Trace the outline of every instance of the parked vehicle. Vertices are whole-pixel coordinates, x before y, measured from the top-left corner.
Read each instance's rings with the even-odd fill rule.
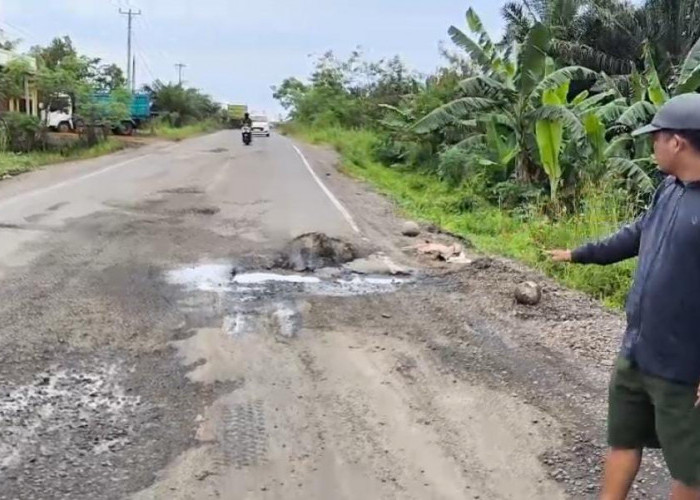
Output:
[[[270,138],[270,125],[269,120],[266,116],[262,115],[255,115],[251,117],[252,119],[252,130],[253,134],[265,136]]]
[[[50,103],[48,110],[43,110],[41,115],[47,126],[51,130],[62,133],[75,132],[79,132],[84,126],[84,121],[78,117],[74,115],[74,109],[72,100],[69,95],[61,95]]]
[[[129,119],[122,122],[113,132],[123,135],[132,135],[135,129],[139,128],[140,125],[151,117],[151,107],[152,103],[150,94],[146,93],[133,93]],[[113,97],[108,93],[96,93],[93,98],[99,103],[109,103]]]
[[[71,97],[67,95],[61,95],[51,103],[48,109],[43,111],[42,117],[50,129],[60,132],[79,132],[85,125],[85,121],[75,114],[75,108]],[[114,129],[115,134],[132,135],[134,130],[151,117],[151,96],[146,93],[135,93],[132,99],[129,119],[124,121]],[[108,92],[94,93],[92,97],[96,102],[108,105],[112,98]]]
[[[242,139],[243,143],[247,146],[251,144],[252,142],[252,131],[250,127],[246,126],[245,125],[242,129]]]

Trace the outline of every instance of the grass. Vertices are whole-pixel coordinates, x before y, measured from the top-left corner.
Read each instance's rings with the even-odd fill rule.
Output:
[[[471,240],[478,250],[520,260],[546,273],[569,287],[583,291],[601,300],[610,307],[621,308],[629,288],[636,263],[630,261],[607,267],[553,264],[545,257],[544,250],[554,248],[573,248],[584,242],[609,234],[631,219],[632,213],[619,210],[620,202],[615,193],[592,189],[584,197],[576,214],[552,219],[537,213],[518,216],[482,202],[473,204],[473,193],[465,188],[452,188],[433,175],[384,166],[372,158],[372,148],[377,139],[371,131],[336,128],[313,129],[293,127],[289,132],[309,142],[329,144],[335,147],[342,157],[344,170],[349,174],[372,184],[381,192],[393,199],[406,214],[417,219],[433,223]]]
[[[159,123],[154,126],[154,135],[167,140],[176,141],[181,141],[188,138],[212,132],[220,129],[221,127],[219,123],[213,120],[208,120],[181,127],[173,127],[164,123]]]
[[[92,158],[106,155],[124,148],[124,144],[114,139],[109,139],[93,147],[87,148],[72,147],[62,151],[40,151],[25,153],[18,153],[0,152],[0,179],[7,175],[13,176],[39,168],[45,165]]]

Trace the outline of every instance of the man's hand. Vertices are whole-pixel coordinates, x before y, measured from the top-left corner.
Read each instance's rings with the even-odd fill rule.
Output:
[[[572,262],[572,252],[569,250],[554,249],[546,252],[549,256],[554,262]]]
[[[700,386],[699,384],[697,391],[696,396],[697,394],[696,403],[695,401],[695,406],[696,408],[700,406]]]

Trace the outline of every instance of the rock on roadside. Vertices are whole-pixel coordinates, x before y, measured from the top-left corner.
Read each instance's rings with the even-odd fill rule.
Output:
[[[521,283],[517,286],[514,293],[516,301],[521,304],[535,306],[541,301],[542,293],[540,285],[531,281]]]
[[[410,237],[417,237],[420,233],[420,227],[416,222],[412,221],[408,221],[403,224],[402,229],[402,235]]]

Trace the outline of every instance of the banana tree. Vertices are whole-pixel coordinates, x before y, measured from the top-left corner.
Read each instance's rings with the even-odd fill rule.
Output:
[[[503,134],[496,115],[491,115],[489,118],[482,121],[484,132],[472,134],[455,145],[455,147],[470,150],[481,150],[483,153],[478,160],[479,165],[492,168],[498,172],[498,176],[503,180],[507,179],[509,168],[513,160],[520,150],[520,146],[516,143],[512,134]]]
[[[550,188],[550,194],[552,201],[556,200],[558,187],[561,179],[562,173],[560,158],[564,135],[564,129],[563,120],[559,118],[549,117],[535,121],[535,134],[540,156],[540,160],[549,180]],[[542,96],[542,105],[563,108],[567,101],[570,81],[566,81],[558,87],[545,90]]]
[[[644,69],[643,74],[633,74],[632,83],[639,87],[643,87],[647,91],[634,93],[630,105],[619,117],[616,122],[624,132],[611,141],[609,148],[622,144],[627,145],[627,156],[619,149],[606,158],[609,174],[624,179],[627,188],[647,197],[653,192],[655,184],[649,172],[653,169],[653,160],[649,141],[643,138],[632,139],[627,132],[650,122],[659,107],[669,100],[669,95],[673,96],[696,91],[700,88],[700,39],[697,39],[676,72],[675,85],[668,89],[664,88],[658,75],[650,44],[646,42],[643,47]]]
[[[587,175],[590,180],[597,181],[604,177],[624,180],[627,190],[636,193],[642,197],[649,195],[654,190],[654,183],[649,173],[651,160],[648,140],[632,138],[628,131],[642,123],[646,123],[656,110],[655,105],[645,99],[652,97],[659,100],[667,98],[656,75],[653,64],[647,62],[644,74],[633,72],[626,85],[632,104],[621,93],[616,81],[604,74],[600,75],[602,86],[598,87],[599,93],[589,97],[588,92],[583,92],[574,98],[568,106],[581,124],[585,138],[584,142],[577,144],[573,153],[574,161],[578,162],[577,168],[580,175]]]
[[[691,92],[695,92],[700,86],[700,37],[692,47],[688,53],[679,69],[677,81],[678,83],[674,90],[674,95]]]
[[[592,172],[596,180],[602,177],[614,179],[624,179],[627,190],[643,197],[651,194],[654,189],[654,181],[649,174],[652,158],[648,152],[643,153],[638,157],[634,157],[639,151],[634,147],[634,139],[628,134],[619,135],[608,140],[605,124],[598,114],[594,112],[587,112],[583,117],[583,123],[591,153],[585,157],[593,165]]]
[[[618,124],[630,130],[649,122],[656,112],[669,98],[669,94],[673,96],[696,91],[700,86],[700,39],[698,39],[689,52],[677,72],[677,84],[669,90],[665,89],[658,75],[649,42],[645,43],[643,47],[644,71],[642,75],[636,73],[631,76],[640,80],[636,86],[645,88],[647,92],[639,92],[635,93],[628,108],[618,119]]]
[[[414,131],[425,133],[443,128],[461,120],[473,120],[475,125],[465,139],[473,135],[486,134],[488,123],[495,122],[498,134],[513,138],[516,149],[512,156],[513,170],[516,177],[523,181],[531,181],[542,177],[542,170],[535,161],[536,153],[532,148],[536,141],[534,135],[535,121],[546,118],[532,114],[542,107],[542,97],[546,91],[558,88],[569,80],[596,78],[596,73],[588,69],[576,66],[561,68],[546,74],[547,53],[551,38],[549,31],[541,24],[535,24],[529,31],[525,40],[519,47],[517,58],[513,59],[508,50],[492,43],[475,12],[470,8],[467,12],[467,23],[476,40],[472,39],[456,27],[451,27],[449,32],[454,42],[468,52],[481,71],[479,75],[468,78],[461,82],[461,95],[456,99],[430,112],[414,124]],[[564,127],[570,120],[571,116],[565,116]],[[559,114],[566,114],[566,110],[559,110]]]

